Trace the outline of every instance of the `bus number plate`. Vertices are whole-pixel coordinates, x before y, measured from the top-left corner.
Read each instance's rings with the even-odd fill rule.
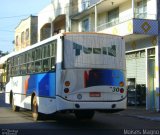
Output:
[[[101,97],[101,93],[99,92],[90,92],[90,97]]]

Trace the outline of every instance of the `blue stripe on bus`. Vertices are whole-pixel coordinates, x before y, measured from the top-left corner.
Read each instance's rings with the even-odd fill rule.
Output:
[[[42,96],[55,97],[56,93],[56,84],[55,86],[56,82],[55,78],[56,74],[54,73],[50,73],[50,72],[48,73],[44,73],[40,74],[30,75],[30,77],[28,79],[28,89],[26,90],[26,94],[32,94],[34,90],[36,92],[37,96]]]
[[[125,84],[125,79],[124,72],[121,70],[117,70],[103,69],[105,70],[101,69],[103,70],[95,69],[91,69],[93,70],[89,70],[89,71],[84,73],[85,75],[84,74],[85,84],[86,82],[85,87],[98,86],[104,85],[111,86],[119,86],[120,81],[121,82],[124,82]]]

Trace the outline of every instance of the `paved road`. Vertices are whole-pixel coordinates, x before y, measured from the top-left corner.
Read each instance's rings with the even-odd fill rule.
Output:
[[[141,119],[130,117],[124,115],[120,115],[120,113],[111,114],[105,113],[96,112],[95,117],[90,121],[84,120],[86,121],[80,121],[75,118],[74,115],[70,114],[57,114],[40,121],[36,122],[33,121],[31,116],[31,112],[27,110],[21,109],[21,111],[19,112],[14,112],[10,109],[9,105],[4,104],[4,98],[3,94],[0,94],[0,130],[1,128],[0,134],[7,135],[7,132],[9,135],[26,134],[44,134],[48,135],[49,134],[65,134],[73,135],[71,134],[78,135],[85,135],[92,134],[90,135],[113,134],[133,134],[133,132],[139,134],[147,134],[147,132],[152,131],[156,132],[156,134],[160,134],[160,122]]]

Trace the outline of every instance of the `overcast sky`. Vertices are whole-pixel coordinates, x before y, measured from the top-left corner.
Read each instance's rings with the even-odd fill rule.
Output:
[[[1,1],[0,8],[0,50],[4,51],[2,52],[8,52],[6,51],[12,52],[14,47],[13,43],[12,42],[14,39],[14,31],[17,26],[21,20],[26,18],[32,14],[33,15],[37,15],[39,12],[40,11],[49,4],[50,4],[51,0],[3,0],[5,1]]]

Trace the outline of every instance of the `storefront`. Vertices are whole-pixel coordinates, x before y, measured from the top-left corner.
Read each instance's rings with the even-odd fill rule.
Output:
[[[126,45],[126,49],[129,51],[126,51],[126,77],[127,81],[128,97],[128,105],[141,106],[146,106],[147,111],[148,110],[158,110],[159,108],[159,81],[159,75],[158,56],[158,46],[152,42],[153,37],[148,37],[150,38],[147,38],[135,41],[129,42]],[[134,44],[134,49],[133,46],[133,42]]]

